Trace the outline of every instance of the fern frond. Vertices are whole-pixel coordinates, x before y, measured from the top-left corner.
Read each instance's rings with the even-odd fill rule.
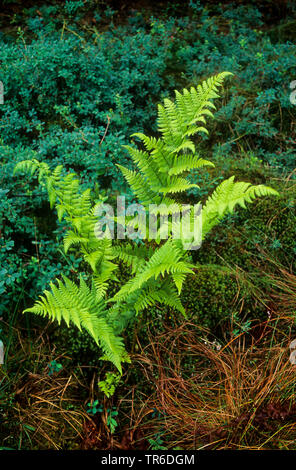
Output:
[[[136,313],[156,304],[163,304],[168,306],[179,311],[186,317],[186,313],[184,308],[180,300],[177,290],[171,282],[167,280],[160,285],[155,284],[141,290],[137,295],[137,299],[134,306]]]
[[[137,197],[139,201],[143,203],[148,205],[149,203],[154,202],[157,204],[160,200],[159,196],[152,190],[147,181],[141,174],[135,171],[130,170],[120,165],[117,165],[121,170],[127,181],[131,187],[134,193]]]
[[[172,176],[167,183],[169,183],[167,186],[159,188],[159,192],[165,194],[171,193],[172,194],[186,191],[187,190],[195,187],[198,188],[198,185],[190,183],[184,178],[178,177],[176,176]]]
[[[84,238],[78,235],[74,232],[72,231],[68,231],[64,238],[64,250],[66,254],[72,246],[76,245],[87,244],[89,240],[88,238]]]
[[[212,195],[208,199],[202,210],[202,225],[203,237],[221,220],[224,215],[230,212],[233,212],[235,206],[239,205],[244,208],[247,206],[244,204],[253,202],[255,198],[270,195],[278,195],[277,191],[265,185],[251,185],[251,183],[243,182],[234,182],[234,176],[233,176],[225,180],[217,187]]]
[[[199,156],[189,155],[180,155],[182,156],[178,156],[174,157],[174,160],[173,164],[168,173],[170,175],[177,175],[182,173],[187,172],[193,169],[197,169],[206,166],[215,167],[215,165],[211,162],[202,158],[197,157]]]
[[[199,131],[207,132],[206,128],[193,126],[198,122],[205,123],[205,116],[212,117],[212,113],[208,108],[215,108],[211,100],[219,97],[218,92],[218,87],[221,87],[225,78],[232,73],[227,72],[223,72],[202,82],[197,88],[191,87],[190,91],[184,88],[183,93],[175,91],[176,99],[175,103],[168,99],[164,100],[164,105],[158,105],[158,128],[166,145],[174,152],[183,145],[187,137]]]
[[[129,294],[141,288],[150,279],[155,279],[166,274],[172,274],[181,273],[188,274],[193,272],[192,269],[195,266],[184,260],[184,253],[173,240],[169,239],[166,243],[156,250],[149,260],[143,266],[137,273],[136,276],[126,283],[114,297],[115,301],[126,299]]]
[[[118,165],[138,200],[145,205],[152,203],[160,204],[166,194],[174,194],[185,191],[197,186],[182,178],[182,174],[205,165],[214,166],[209,161],[199,158],[195,154],[195,143],[189,138],[198,132],[207,132],[205,127],[207,117],[212,117],[213,115],[209,108],[216,108],[211,101],[219,96],[217,92],[222,85],[224,80],[231,73],[223,72],[202,82],[197,88],[192,87],[188,90],[184,89],[182,93],[176,91],[175,102],[166,98],[163,105],[158,105],[158,128],[161,134],[161,138],[151,138],[141,133],[132,134],[144,143],[145,151],[136,149],[130,146],[126,146],[132,159],[137,166],[138,171],[129,170]]]
[[[113,251],[116,256],[128,266],[132,268],[132,274],[138,271],[152,255],[154,250],[150,246],[148,249],[145,245],[143,246],[133,246],[130,244],[126,244],[128,245],[122,246],[118,245],[113,247]]]
[[[111,361],[118,369],[121,373],[121,361],[124,351],[122,339],[116,336],[111,326],[107,323],[106,318],[107,315],[105,303],[97,300],[95,290],[89,289],[86,283],[81,278],[79,287],[63,275],[63,282],[58,280],[57,285],[50,283],[51,292],[46,290],[34,306],[24,311],[43,316],[48,316],[52,321],[56,320],[60,324],[63,319],[68,326],[71,322],[80,330],[83,328],[87,330]]]
[[[19,162],[15,165],[13,174],[15,175],[18,173],[22,172],[28,174],[29,176],[33,176],[36,172],[36,171],[41,169],[44,173],[42,174],[49,173],[49,167],[46,163],[42,162],[43,163],[39,162],[36,158],[31,160],[24,160],[20,162]]]

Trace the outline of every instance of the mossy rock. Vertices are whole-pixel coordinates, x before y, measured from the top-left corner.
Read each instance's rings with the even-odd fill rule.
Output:
[[[232,276],[216,269],[203,267],[199,269],[194,276],[189,276],[186,281],[181,295],[181,299],[187,313],[189,320],[202,327],[209,329],[211,333],[220,336],[225,326],[225,322],[229,324],[234,313],[238,314],[241,321],[252,318],[256,318],[263,314],[261,306],[257,304],[251,293],[246,289],[239,287],[237,280]]]

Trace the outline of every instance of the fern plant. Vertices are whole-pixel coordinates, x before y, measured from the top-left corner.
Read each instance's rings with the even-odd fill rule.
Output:
[[[71,228],[65,236],[64,241],[65,253],[76,247],[82,254],[90,272],[88,283],[81,278],[79,285],[66,277],[51,284],[51,291],[45,291],[35,305],[25,311],[48,317],[53,320],[71,322],[79,328],[85,328],[104,352],[104,358],[109,360],[122,372],[121,362],[129,360],[120,334],[128,322],[146,308],[155,304],[164,304],[187,315],[179,297],[185,277],[195,269],[184,243],[195,241],[180,234],[179,239],[173,238],[174,216],[183,208],[177,195],[197,185],[190,183],[188,176],[191,170],[196,170],[204,166],[215,166],[198,154],[193,136],[201,132],[207,133],[206,120],[213,117],[214,99],[219,97],[218,90],[230,73],[224,72],[205,80],[196,88],[184,89],[182,93],[176,91],[175,101],[167,99],[158,108],[158,120],[159,138],[152,138],[140,133],[133,135],[141,140],[142,148],[126,146],[136,169],[132,170],[118,165],[138,200],[148,212],[153,204],[161,214],[163,206],[169,214],[167,238],[164,242],[158,230],[156,238],[157,246],[146,243],[141,245],[131,242],[119,244],[106,237],[97,238],[95,234],[96,211],[102,202],[92,204],[90,190],[83,191],[75,174],[65,174],[61,165],[51,171],[48,165],[35,159],[21,162],[16,165],[15,172],[37,173],[39,182],[47,190],[51,206],[56,206],[59,219],[65,218]],[[202,209],[202,238],[227,214],[231,213],[237,204],[243,207],[259,196],[278,195],[275,190],[266,186],[234,181],[234,176],[222,182],[208,198]],[[110,280],[119,282],[116,276],[119,260],[131,269],[131,278],[112,296],[107,295]],[[137,222],[131,219],[130,223],[137,227]],[[193,218],[194,214],[189,208],[189,216]]]

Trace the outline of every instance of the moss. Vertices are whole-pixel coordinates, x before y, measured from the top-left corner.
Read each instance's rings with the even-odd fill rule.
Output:
[[[239,317],[242,321],[260,314],[260,306],[256,306],[251,294],[247,289],[240,289],[240,293],[238,297],[239,286],[235,278],[218,270],[203,268],[198,270],[195,276],[188,277],[181,295],[182,302],[186,309],[189,320],[196,324],[208,329],[215,335],[221,336],[226,322],[229,323],[234,313],[239,313]]]

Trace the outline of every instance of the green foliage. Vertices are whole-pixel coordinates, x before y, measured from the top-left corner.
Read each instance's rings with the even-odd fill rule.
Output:
[[[61,164],[51,171],[47,163],[33,159],[20,162],[16,165],[15,172],[25,172],[31,177],[36,173],[40,185],[46,189],[51,207],[56,207],[59,220],[65,219],[69,228],[64,238],[64,249],[66,254],[72,247],[77,246],[91,273],[88,279],[90,287],[81,275],[79,287],[63,274],[63,279],[50,284],[51,291],[46,291],[34,305],[24,311],[58,320],[59,325],[63,319],[69,327],[71,322],[80,330],[84,328],[104,352],[103,358],[112,362],[121,374],[121,362],[125,361],[127,355],[121,338],[117,336],[116,319],[123,319],[131,311],[135,314],[154,304],[164,304],[186,314],[179,297],[186,276],[193,273],[194,266],[190,261],[187,249],[183,244],[188,237],[180,233],[179,239],[174,239],[171,229],[166,241],[153,252],[145,246],[135,250],[113,247],[110,233],[106,232],[103,237],[96,236],[96,210],[103,202],[104,198],[93,206],[89,189],[83,190],[74,173],[64,175]],[[167,99],[158,109],[158,125],[161,137],[157,139],[140,134],[148,152],[129,150],[139,170],[132,173],[125,168],[121,168],[134,193],[148,210],[151,202],[173,205],[172,215],[180,205],[177,201],[166,196],[190,189],[186,176],[189,169],[198,168],[203,165],[204,159],[187,158],[188,151],[195,155],[195,146],[190,137],[200,131],[206,132],[204,126],[200,127],[199,123],[205,124],[205,116],[214,117],[209,108],[215,108],[211,100],[219,97],[217,89],[229,73],[224,72],[205,81],[195,89],[183,90],[183,94],[176,92],[176,104]],[[244,207],[258,196],[277,195],[276,191],[264,185],[253,186],[247,182],[235,183],[232,176],[221,183],[207,200],[202,211],[203,237],[216,225],[225,214],[233,212],[235,204]],[[132,268],[132,277],[108,300],[108,283],[117,280],[115,273],[119,266],[113,261],[117,257]],[[104,391],[110,394],[112,382],[103,385]],[[123,322],[121,330],[126,326]]]
[[[63,369],[63,368],[62,364],[58,363],[57,361],[53,360],[53,362],[52,360],[48,366],[49,372],[48,370],[48,375],[52,375],[56,373],[57,373]]]
[[[240,165],[248,166],[244,156],[249,153],[285,172],[294,170],[295,138],[295,107],[290,102],[289,84],[294,78],[296,52],[291,29],[287,28],[284,36],[271,33],[258,9],[251,6],[216,5],[191,2],[187,8],[171,4],[165,15],[150,18],[149,13],[136,11],[128,16],[125,24],[114,25],[114,13],[107,5],[100,7],[90,2],[67,2],[62,9],[58,4],[34,6],[11,16],[11,28],[0,33],[2,67],[5,99],[1,109],[1,138],[0,153],[1,167],[0,214],[1,236],[0,265],[5,271],[0,288],[3,294],[0,307],[0,315],[11,319],[11,308],[24,306],[62,272],[68,276],[72,270],[77,271],[80,261],[72,255],[71,264],[58,254],[59,241],[64,234],[64,224],[56,223],[50,212],[44,195],[35,187],[12,179],[12,169],[19,160],[37,158],[53,167],[61,164],[68,170],[78,172],[82,185],[102,194],[102,189],[110,193],[127,191],[124,180],[116,164],[134,169],[124,145],[128,143],[128,136],[135,132],[155,133],[155,102],[169,95],[175,88],[190,87],[205,77],[217,73],[217,67],[234,72],[235,76],[225,90],[228,99],[221,102],[215,120],[208,124],[209,136],[203,133],[200,146],[206,156],[213,150],[213,161],[229,164],[233,175]],[[198,184],[200,188],[192,187],[187,194],[206,196],[222,178],[220,174],[205,179],[206,168],[196,172],[194,182],[190,178],[188,184]],[[97,23],[83,25],[92,15]],[[110,116],[110,124],[103,139]]]
[[[128,347],[133,346],[132,326],[145,308],[141,337],[145,342],[146,320],[159,330],[164,319],[175,322],[172,310],[179,310],[191,320],[215,332],[226,319],[235,318],[234,332],[242,332],[252,318],[266,318],[266,308],[254,300],[246,290],[239,289],[235,278],[213,269],[193,269],[190,265],[225,263],[229,266],[238,266],[251,276],[257,271],[259,283],[265,254],[295,268],[295,192],[293,188],[295,160],[295,106],[289,100],[296,62],[294,6],[287,4],[288,17],[283,21],[276,17],[269,18],[271,9],[256,5],[216,4],[190,0],[189,5],[173,2],[152,17],[150,11],[131,11],[123,19],[105,3],[93,1],[40,4],[26,10],[19,2],[5,0],[6,4],[17,3],[20,8],[7,9],[0,19],[1,79],[4,83],[4,103],[1,107],[0,174],[0,317],[12,328],[17,320],[27,327],[23,334],[30,336],[30,322],[42,322],[36,317],[18,318],[18,312],[28,307],[52,283],[53,291],[48,292],[50,302],[57,294],[61,301],[60,309],[64,314],[65,280],[76,292],[66,311],[70,328],[64,328],[62,323],[53,329],[58,347],[62,346],[75,364],[104,365],[98,358],[99,331],[91,335],[82,327],[85,317],[71,315],[86,293],[92,307],[86,314],[91,317],[93,306],[105,304],[102,315],[116,340],[122,335]],[[102,245],[93,238],[93,221],[91,211],[95,204],[123,192],[130,201],[133,197],[124,176],[133,183],[141,203],[149,192],[146,203],[171,199],[175,203],[205,201],[209,194],[203,247],[190,256],[184,255],[182,246],[168,244],[162,253],[156,251],[164,245],[161,237],[153,244],[118,243]],[[178,100],[168,100],[175,89],[190,88],[220,70],[232,70],[234,77],[225,84],[214,121],[206,113],[207,125],[201,122],[191,128],[196,134],[190,134],[190,125],[184,127],[177,110]],[[47,196],[33,175],[33,182],[12,178],[13,168],[19,161],[43,161],[34,168],[44,186],[48,181],[51,203],[59,211],[60,221],[47,203]],[[232,210],[234,202],[243,204],[262,190],[251,185],[269,184],[272,177],[281,197],[257,199],[243,211]],[[156,103],[162,99],[161,122],[166,127],[168,114],[172,113],[172,135],[168,126],[160,137],[166,142],[161,152],[152,146],[157,140]],[[172,273],[172,256],[177,263],[185,262],[188,272]],[[161,154],[172,157],[173,165],[166,170]],[[77,196],[78,213],[71,213],[71,199]],[[288,173],[291,184],[282,184],[278,179]],[[51,169],[62,166],[61,175],[54,174]],[[111,371],[104,380],[107,393]],[[83,222],[80,227],[74,222],[77,215]],[[4,409],[3,415],[10,427],[10,418]],[[86,286],[83,295],[79,277]],[[87,212],[82,219],[82,211],[87,205]],[[142,142],[140,148],[135,147],[138,139]],[[59,182],[69,184],[68,191]],[[96,299],[88,293],[96,290]],[[128,145],[130,135],[135,133],[132,141]],[[8,442],[14,448],[19,442]],[[122,265],[128,274],[123,276]],[[187,188],[185,196],[180,190]]]
[[[57,5],[42,5],[26,11],[30,38],[21,30],[17,41],[8,34],[0,34],[3,67],[1,78],[4,84],[5,99],[1,109],[1,135],[0,150],[1,172],[0,208],[1,242],[0,265],[5,270],[0,289],[4,295],[0,307],[0,315],[11,319],[11,307],[24,306],[44,290],[47,284],[63,272],[67,275],[78,267],[79,262],[77,258],[71,260],[71,266],[58,252],[60,239],[64,232],[64,225],[55,222],[50,212],[44,195],[35,187],[13,181],[12,171],[16,162],[37,157],[52,167],[62,164],[66,169],[78,171],[84,188],[91,187],[96,191],[99,182],[101,195],[103,187],[109,192],[127,190],[123,178],[115,163],[128,164],[127,152],[122,148],[131,132],[148,127],[154,114],[154,102],[160,94],[167,48],[157,33],[153,36],[143,30],[138,34],[126,35],[126,30],[109,30],[101,35],[94,31],[85,39],[79,39],[84,32],[74,34],[66,29],[61,37],[61,29],[64,21],[63,10]],[[68,2],[65,11],[68,21],[76,21],[81,8],[77,9],[77,2]],[[108,22],[112,15],[107,18],[108,7],[102,15]],[[109,116],[110,125],[103,140]],[[68,28],[75,33],[77,29],[75,25]]]
[[[215,108],[211,100],[218,97],[217,88],[221,86],[224,78],[230,73],[225,72],[209,79],[196,88],[192,87],[190,91],[184,89],[183,94],[176,91],[176,103],[166,98],[163,105],[158,105],[158,129],[161,135],[160,139],[150,138],[141,133],[133,134],[140,138],[144,144],[146,151],[135,150],[131,147],[127,147],[133,161],[139,168],[140,172],[132,172],[120,166],[124,175],[138,199],[145,205],[150,203],[163,204],[177,204],[176,201],[166,198],[167,194],[175,194],[197,186],[186,181],[182,175],[190,170],[197,169],[207,165],[213,165],[212,163],[199,157],[195,151],[195,145],[190,137],[199,132],[207,132],[205,127],[197,124],[206,124],[205,116],[213,117],[212,113],[208,108]],[[183,153],[190,150],[191,154]]]
[[[163,433],[162,432],[158,432],[152,437],[154,438],[149,438],[148,441],[150,445],[150,449],[153,450],[167,450],[167,447],[163,446],[164,442],[162,438]]]
[[[33,307],[25,310],[25,312],[30,312],[37,315],[48,316],[52,320],[57,320],[59,324],[63,318],[68,327],[71,321],[78,329],[85,328],[100,346],[110,361],[112,361],[121,372],[120,362],[123,350],[123,346],[121,340],[114,335],[113,328],[108,324],[105,304],[97,299],[97,293],[94,287],[90,290],[84,281],[81,278],[79,288],[70,280],[63,276],[64,283],[58,280],[58,286],[50,283],[51,292],[45,291],[43,296],[40,297],[41,300],[37,301]]]
[[[96,400],[87,404],[87,413],[94,416],[95,415],[98,413],[99,413],[103,412],[103,408],[100,404],[98,400]]]
[[[228,213],[232,213],[236,204],[240,205],[241,207],[246,208],[246,202],[252,202],[257,196],[278,195],[277,191],[263,185],[254,186],[249,183],[244,182],[234,183],[234,175],[228,179],[222,182],[215,190],[211,197],[206,202],[202,210],[203,224],[203,236],[205,237],[208,232]]]
[[[118,412],[114,406],[112,409],[107,408],[106,412],[107,416],[106,422],[107,426],[108,427],[111,434],[115,432],[116,428],[118,425],[116,417],[118,416]],[[104,408],[103,407],[98,400],[95,400],[87,404],[87,413],[93,416],[94,416],[99,413],[103,413],[104,412]]]
[[[218,254],[225,263],[232,266],[236,265],[248,272],[253,271],[255,266],[259,266],[265,263],[263,253],[277,259],[282,264],[295,266],[295,256],[296,248],[295,243],[296,231],[295,190],[293,184],[278,183],[278,188],[280,192],[280,197],[272,199],[267,198],[258,201],[244,211],[237,212],[234,217],[229,218],[209,234],[203,245],[203,250],[199,250],[196,254],[195,261],[202,263],[217,263],[217,247],[219,243]]]
[[[109,429],[111,434],[113,434],[115,431],[118,425],[117,419],[116,419],[118,415],[118,412],[114,406],[112,409],[107,409],[107,425]]]
[[[99,381],[98,384],[99,389],[109,398],[115,393],[116,388],[119,383],[121,379],[121,375],[115,373],[107,372],[105,380]]]
[[[176,91],[176,103],[168,99],[164,99],[164,106],[158,105],[158,128],[161,135],[160,139],[150,138],[143,134],[136,134],[144,144],[146,151],[141,151],[128,147],[131,156],[139,171],[131,171],[121,167],[122,171],[134,193],[144,206],[148,207],[151,203],[169,205],[172,215],[180,209],[180,205],[171,195],[188,190],[197,185],[190,184],[186,177],[189,170],[198,169],[205,165],[214,166],[211,162],[197,156],[194,143],[189,137],[199,132],[207,132],[206,127],[198,125],[206,123],[205,116],[214,117],[209,108],[215,109],[212,99],[219,98],[218,90],[229,73],[224,72],[205,81],[196,88],[192,87],[189,91],[185,89],[182,94]],[[278,195],[276,191],[263,185],[254,186],[245,182],[234,182],[234,175],[220,184],[206,201],[202,210],[202,238],[227,214],[233,212],[235,206],[239,205],[245,209],[246,202],[252,202],[257,196]]]

